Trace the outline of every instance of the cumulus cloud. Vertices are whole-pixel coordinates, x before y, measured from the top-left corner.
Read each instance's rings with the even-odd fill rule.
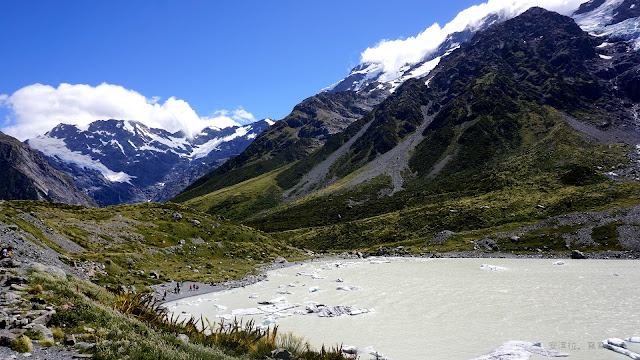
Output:
[[[373,47],[367,49],[361,53],[361,62],[366,63],[378,63],[383,65],[385,76],[389,79],[381,78],[384,82],[396,78],[399,70],[403,65],[417,63],[433,52],[446,38],[450,34],[467,29],[475,30],[481,23],[482,19],[491,14],[498,14],[501,18],[505,19],[517,16],[531,7],[537,6],[566,15],[569,15],[587,0],[490,0],[484,3],[476,5],[462,11],[450,22],[443,27],[436,23],[417,35],[406,39],[390,40],[383,40]]]
[[[186,101],[171,97],[162,103],[159,97],[148,98],[135,91],[127,89],[121,86],[104,83],[96,87],[80,84],[61,84],[56,88],[48,85],[36,84],[30,85],[18,90],[10,95],[0,94],[0,106],[9,110],[9,125],[4,127],[2,131],[21,140],[41,135],[61,123],[85,126],[96,120],[114,119],[137,120],[151,127],[162,128],[172,132],[182,130],[189,136],[193,136],[206,127],[216,127],[220,128],[253,122],[255,119],[252,114],[241,108],[234,111],[218,111],[207,117],[199,117]]]

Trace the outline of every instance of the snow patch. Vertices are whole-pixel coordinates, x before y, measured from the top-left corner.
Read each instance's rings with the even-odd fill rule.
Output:
[[[220,138],[215,138],[201,145],[194,146],[192,151],[189,157],[196,159],[202,158],[206,156],[213,151],[219,150],[218,146],[223,143],[231,141],[239,137],[245,136],[251,128],[250,126],[246,126],[235,129],[237,130],[234,133],[228,136]]]
[[[29,139],[29,145],[33,148],[40,151],[48,156],[57,157],[61,160],[69,163],[73,163],[81,167],[99,171],[107,180],[112,182],[129,183],[135,177],[122,172],[115,172],[111,170],[99,161],[92,158],[79,152],[74,152],[67,148],[64,139],[60,139],[41,136],[33,139]]]

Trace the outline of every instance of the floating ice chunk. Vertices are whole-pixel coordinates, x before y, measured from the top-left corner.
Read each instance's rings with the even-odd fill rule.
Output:
[[[308,292],[312,293],[317,292],[321,290],[318,286],[314,286],[310,288],[309,287]]]
[[[374,349],[372,346],[368,346],[370,347],[366,347],[364,350],[369,352],[370,355],[373,356],[373,359],[380,360],[392,360],[375,350]]]
[[[275,317],[270,315],[270,316],[265,317],[263,320],[263,325],[267,326],[273,324],[275,324],[277,322],[275,318]]]
[[[291,283],[287,285],[289,286],[287,287],[297,287],[297,285],[293,283]]]
[[[222,315],[216,315],[216,318],[221,318],[221,319],[229,321],[234,319],[235,316],[234,316],[230,314],[226,314]]]
[[[311,277],[313,279],[326,279],[326,277],[323,277],[316,274],[312,274]]]
[[[268,301],[266,301],[258,302],[258,304],[264,305],[268,305],[282,303],[286,303],[286,301],[285,297],[276,297],[278,298],[274,298]]]
[[[636,343],[640,343],[640,337],[629,337],[625,339],[627,342]]]
[[[481,264],[480,268],[482,269],[494,271],[503,271],[507,270],[507,268],[486,264]]]
[[[371,312],[371,309],[362,308],[358,308],[350,306],[329,306],[317,303],[311,302],[306,303],[306,308],[308,313],[314,313],[321,317],[335,317],[345,315],[357,315]]]
[[[607,344],[623,348],[627,348],[627,345],[625,341],[619,338],[610,338],[603,341],[603,343],[607,343]]]
[[[640,359],[640,354],[626,349],[627,345],[625,341],[621,339],[617,338],[610,338],[603,341],[603,347],[613,351],[627,356],[633,359]]]
[[[286,303],[278,303],[280,304],[267,305],[258,307],[258,309],[266,313],[274,313],[279,312],[301,306],[300,304]]]
[[[277,293],[283,295],[292,295],[293,293],[287,290],[278,290]]]
[[[227,307],[222,305],[217,304],[213,304],[213,306],[214,310],[219,311],[223,311],[227,309]]]
[[[534,343],[522,341],[508,341],[491,353],[472,359],[473,360],[529,360],[532,354],[536,354],[548,357],[567,357],[568,354],[552,350],[544,349],[540,343]]]
[[[557,266],[564,265],[565,265],[565,262],[563,261],[557,261],[552,264],[554,265],[559,265]]]
[[[249,308],[247,309],[236,309],[232,310],[232,314],[230,315],[237,316],[242,316],[261,315],[265,312],[257,308]]]
[[[339,278],[334,281],[340,283],[344,282],[344,279],[343,278]]]
[[[343,354],[356,355],[358,352],[358,350],[356,346],[343,346],[341,350]]]
[[[252,299],[260,297],[259,296],[259,294],[257,293],[253,293],[248,297]]]
[[[361,290],[361,287],[357,286],[347,285],[343,285],[345,286],[339,286],[335,289],[337,290],[350,291],[354,291]]]
[[[381,264],[390,263],[390,261],[389,260],[381,259],[373,259],[368,261],[371,264]]]

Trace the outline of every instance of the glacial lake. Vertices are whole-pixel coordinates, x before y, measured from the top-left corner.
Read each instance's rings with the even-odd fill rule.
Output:
[[[315,347],[341,345],[358,347],[360,359],[369,359],[371,348],[392,360],[423,359],[471,359],[493,351],[507,341],[518,340],[541,343],[547,349],[554,349],[570,354],[569,359],[629,359],[625,356],[602,348],[601,341],[613,337],[623,338],[640,335],[640,261],[626,260],[563,260],[564,265],[553,265],[558,260],[540,259],[449,259],[372,258],[361,260],[311,262],[269,272],[267,280],[250,286],[216,293],[203,294],[165,304],[170,311],[185,317],[204,317],[217,322],[237,309],[254,309],[260,306],[258,302],[275,299],[280,303],[301,305],[281,312],[284,317],[261,315],[243,316],[243,320],[254,319],[259,324],[275,320],[281,332],[289,331],[304,337]],[[315,302],[333,306],[342,305],[373,310],[367,313],[327,318],[315,314],[299,315],[305,311],[305,302]],[[356,286],[361,289],[351,291],[337,290],[338,286]],[[503,268],[496,270],[481,268],[482,263]],[[629,349],[640,353],[640,344],[629,344]],[[553,359],[534,354],[530,359]]]

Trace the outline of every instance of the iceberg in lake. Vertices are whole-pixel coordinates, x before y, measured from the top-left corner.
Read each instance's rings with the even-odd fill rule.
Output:
[[[361,290],[361,287],[357,286],[347,285],[343,285],[345,286],[339,286],[335,289],[337,290],[350,291],[354,291]]]
[[[265,305],[270,305],[280,303],[286,303],[286,301],[285,297],[276,297],[278,298],[274,298],[268,301],[264,301],[258,302],[258,304]]]
[[[213,304],[213,306],[214,310],[219,311],[223,311],[227,309],[227,307],[222,305],[217,304]]]
[[[552,350],[544,349],[540,343],[534,343],[522,341],[509,341],[504,344],[490,353],[473,359],[472,360],[529,360],[533,354],[536,354],[548,357],[567,357],[568,354]]]
[[[305,302],[306,308],[308,313],[314,313],[321,317],[335,317],[345,315],[350,315],[352,316],[371,312],[371,309],[363,308],[359,308],[351,306],[330,306],[313,302]]]
[[[504,271],[508,269],[503,267],[493,265],[485,264],[481,264],[480,268],[485,270],[496,271]]]
[[[627,356],[632,359],[640,359],[640,354],[627,349],[627,344],[624,340],[617,338],[609,338],[602,342],[604,348],[608,349],[621,354]]]

